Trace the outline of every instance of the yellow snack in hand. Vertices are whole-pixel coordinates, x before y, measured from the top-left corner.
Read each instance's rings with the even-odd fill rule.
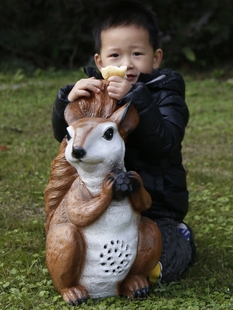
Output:
[[[111,76],[118,76],[124,78],[125,78],[125,74],[127,69],[127,66],[123,66],[117,67],[119,66],[107,66],[101,69],[101,73],[104,79],[106,80]]]

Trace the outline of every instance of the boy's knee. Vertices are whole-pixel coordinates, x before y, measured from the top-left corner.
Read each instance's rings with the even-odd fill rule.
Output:
[[[168,283],[179,280],[180,277],[184,271],[188,269],[192,261],[192,248],[190,242],[184,238],[184,236],[178,234],[177,229],[178,222],[171,219],[164,219],[164,221],[158,221],[158,225],[161,231],[163,244],[163,250],[162,255],[160,260],[163,269],[162,274],[162,281]]]
[[[162,254],[161,261],[161,263],[163,267],[162,277],[162,281],[168,283],[175,281],[178,281],[181,275],[187,270],[190,265],[192,258],[192,254],[191,247],[187,241],[185,245],[184,246],[183,242],[181,246],[178,242],[176,248],[171,251],[170,253],[166,253],[165,255]],[[164,256],[165,258],[163,261]]]

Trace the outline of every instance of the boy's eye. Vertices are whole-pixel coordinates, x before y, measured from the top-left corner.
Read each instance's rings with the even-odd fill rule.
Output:
[[[135,56],[139,56],[143,54],[139,52],[135,52],[134,54]]]
[[[119,56],[119,54],[115,53],[113,54],[112,54],[109,56],[115,58]]]

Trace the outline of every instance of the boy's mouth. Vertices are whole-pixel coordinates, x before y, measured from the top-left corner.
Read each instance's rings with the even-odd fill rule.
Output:
[[[135,81],[136,78],[137,80],[137,76],[132,74],[126,74],[126,77],[129,82],[131,81]]]

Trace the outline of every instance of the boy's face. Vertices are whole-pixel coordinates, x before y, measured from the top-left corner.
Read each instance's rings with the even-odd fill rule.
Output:
[[[149,35],[147,30],[142,27],[139,27],[135,25],[129,26],[122,26],[114,28],[110,28],[101,32],[101,49],[100,54],[95,54],[94,58],[96,64],[99,69],[110,65],[117,66],[127,66],[126,76],[127,80],[133,84],[138,80],[140,73],[151,73],[152,69],[157,69],[162,59],[162,50],[158,48],[155,52],[149,40]]]

